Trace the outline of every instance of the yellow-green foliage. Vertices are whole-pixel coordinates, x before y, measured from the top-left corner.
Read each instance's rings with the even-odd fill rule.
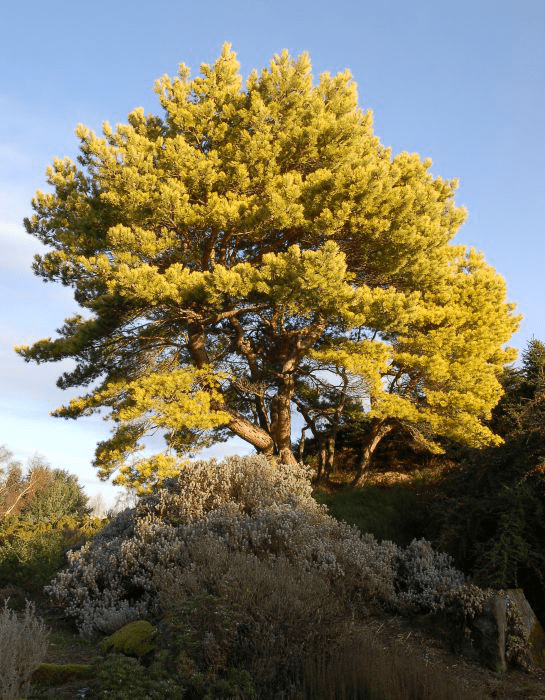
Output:
[[[113,650],[113,651],[139,657],[144,656],[154,649],[153,640],[157,631],[147,620],[137,620],[126,625],[102,642],[101,647],[103,651]]]
[[[21,585],[35,584],[44,585],[62,568],[66,565],[66,553],[77,548],[103,527],[104,523],[99,518],[85,517],[66,517],[56,522],[30,522],[22,517],[5,517],[0,524],[0,582],[9,582]]]
[[[466,214],[453,203],[457,183],[430,174],[431,160],[404,152],[395,156],[373,135],[371,114],[358,108],[355,85],[348,70],[334,77],[325,72],[314,85],[309,56],[276,55],[260,74],[253,70],[244,87],[235,55],[227,44],[213,66],[201,65],[201,76],[193,79],[183,64],[176,78],[162,77],[155,86],[164,112],[160,118],[136,108],[123,126],[104,124],[102,137],[79,125],[82,168],[68,159],[55,160],[47,175],[53,192],[37,192],[27,230],[55,250],[36,258],[35,271],[44,278],[70,284],[88,315],[68,318],[59,335],[18,350],[28,360],[51,361],[75,357],[78,367],[60,378],[61,387],[86,386],[101,379],[89,392],[54,413],[71,419],[106,408],[117,426],[113,436],[97,448],[96,464],[103,478],[119,469],[117,481],[145,491],[183,467],[186,455],[224,437],[226,428],[262,452],[292,463],[290,413],[303,385],[332,378],[330,389],[335,394],[336,374],[349,372],[351,398],[380,419],[386,417],[475,445],[498,441],[483,424],[501,394],[498,375],[515,354],[504,346],[518,326],[501,277],[476,252],[450,243]],[[140,459],[136,456],[147,433],[165,431],[169,454]]]

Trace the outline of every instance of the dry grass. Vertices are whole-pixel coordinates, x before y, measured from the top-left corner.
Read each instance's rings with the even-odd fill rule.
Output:
[[[446,675],[443,668],[436,668],[410,656],[401,647],[381,648],[367,632],[356,636],[346,637],[341,645],[331,654],[311,657],[306,660],[303,667],[302,698],[317,700],[482,700],[483,696],[480,692],[470,690],[452,676]]]
[[[27,603],[24,613],[20,616],[14,611],[8,608],[7,601],[0,615],[0,697],[4,700],[16,700],[26,694],[29,688],[32,674],[35,669],[44,659],[47,651],[48,637],[48,632],[43,622],[35,616],[33,603]]]

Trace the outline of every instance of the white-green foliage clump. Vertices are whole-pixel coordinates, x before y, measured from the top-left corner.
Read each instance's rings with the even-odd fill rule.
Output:
[[[0,699],[5,700],[14,700],[26,695],[29,689],[31,676],[36,667],[44,660],[47,650],[47,642],[49,633],[42,621],[35,616],[33,604],[27,602],[25,612],[20,616],[14,611],[9,609],[6,602],[4,608],[0,613]]]
[[[136,508],[122,512],[92,541],[70,556],[70,566],[51,583],[48,590],[78,622],[81,633],[88,636],[98,632],[111,632],[126,622],[157,610],[159,603],[157,573],[195,567],[194,554],[200,547],[209,548],[212,537],[223,550],[247,553],[266,563],[282,557],[296,570],[319,573],[346,604],[375,599],[394,607],[437,607],[444,592],[461,584],[464,575],[452,568],[446,555],[435,554],[427,542],[414,543],[405,551],[390,542],[379,542],[370,535],[361,535],[356,528],[335,520],[312,498],[310,481],[305,471],[282,465],[272,465],[262,456],[229,457],[220,464],[213,461],[197,461],[156,493],[141,500]]]
[[[408,607],[435,610],[444,603],[444,597],[461,586],[464,582],[464,575],[451,567],[451,559],[448,554],[434,551],[429,541],[422,539],[413,541],[405,548],[399,550],[396,575],[396,590],[400,601],[404,602]]]

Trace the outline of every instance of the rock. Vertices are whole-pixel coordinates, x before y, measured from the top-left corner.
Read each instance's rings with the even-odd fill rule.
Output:
[[[510,589],[506,591],[509,600],[509,604],[512,605],[519,618],[522,625],[525,638],[529,645],[532,661],[540,668],[545,668],[545,633],[536,616],[526,598],[522,589]]]
[[[146,620],[138,620],[127,624],[102,642],[101,647],[102,651],[107,651],[111,650],[131,656],[139,657],[143,657],[154,649],[153,640],[156,634],[156,629]]]
[[[485,591],[473,585],[466,585],[460,589],[450,602],[446,609],[434,613],[428,616],[426,621],[428,629],[443,640],[444,644],[454,653],[460,654],[497,672],[503,672],[507,669],[506,646],[507,622],[507,608],[506,597],[499,592]]]
[[[487,667],[497,672],[506,672],[507,664],[505,651],[507,619],[506,600],[504,596],[494,594],[485,605],[482,612],[476,615],[469,624],[471,642],[475,649],[480,662]]]

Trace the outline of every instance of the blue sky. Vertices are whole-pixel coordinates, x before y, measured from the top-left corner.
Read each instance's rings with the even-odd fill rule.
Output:
[[[109,435],[109,425],[96,418],[71,423],[49,417],[48,411],[70,398],[54,386],[62,366],[27,366],[12,350],[13,346],[49,336],[76,307],[68,290],[35,279],[29,266],[40,245],[23,231],[22,218],[31,212],[30,201],[36,188],[45,187],[44,170],[54,156],[77,156],[76,123],[83,123],[98,131],[103,121],[122,122],[136,105],[159,111],[152,84],[163,73],[174,74],[182,60],[197,73],[200,62],[214,62],[224,41],[231,42],[241,62],[243,74],[266,65],[274,53],[286,48],[293,54],[309,51],[316,74],[350,69],[358,85],[360,106],[373,110],[377,135],[385,145],[433,158],[433,174],[461,179],[457,202],[468,207],[469,217],[455,241],[478,248],[507,281],[509,295],[525,318],[512,343],[521,350],[532,336],[545,340],[545,196],[545,4],[520,0],[363,0],[311,1],[211,0],[94,0],[88,3],[60,0],[15,2],[4,0],[0,28],[0,215],[1,290],[0,323],[0,439],[23,460],[38,451],[54,465],[76,473],[90,495],[100,491],[109,499],[115,491],[98,480],[90,464],[96,442]]]

